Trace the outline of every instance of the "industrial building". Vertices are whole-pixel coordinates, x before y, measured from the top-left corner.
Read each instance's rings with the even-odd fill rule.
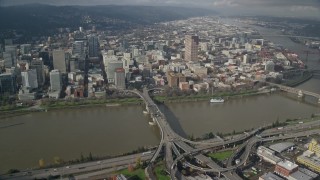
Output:
[[[263,160],[268,162],[272,164],[276,164],[280,162],[282,159],[278,157],[275,155],[275,151],[272,150],[263,146],[259,146],[257,151],[257,155],[263,159]]]
[[[287,178],[292,174],[297,171],[298,171],[298,165],[294,163],[287,160],[283,160],[283,161],[278,162],[276,165],[274,172],[279,175],[283,177]]]

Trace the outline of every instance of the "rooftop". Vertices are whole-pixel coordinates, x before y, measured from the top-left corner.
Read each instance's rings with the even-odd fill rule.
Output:
[[[274,173],[269,172],[265,174],[260,177],[264,180],[284,180],[284,179],[274,174]]]
[[[279,153],[280,153],[294,146],[295,146],[295,144],[291,142],[282,142],[284,143],[279,143],[269,146],[269,148]]]
[[[305,180],[312,180],[313,178],[305,174],[300,171],[295,171],[297,172],[292,173],[289,178],[290,179]]]
[[[282,160],[284,161],[279,161],[281,162],[277,163],[277,165],[282,167],[290,171],[298,167],[298,165],[287,160]]]

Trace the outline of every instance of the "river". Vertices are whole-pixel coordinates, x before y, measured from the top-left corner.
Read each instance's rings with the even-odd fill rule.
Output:
[[[156,146],[160,140],[158,128],[148,126],[149,118],[142,113],[143,109],[142,106],[122,106],[120,107],[102,107],[59,110],[36,113],[4,119],[0,121],[0,127],[4,127],[13,124],[18,125],[5,128],[0,128],[0,172],[6,171],[10,168],[18,168],[37,167],[39,159],[43,158],[48,163],[52,163],[54,157],[57,156],[65,160],[79,159],[81,154],[88,156],[90,152],[95,156],[119,155],[146,146]]]
[[[60,110],[30,114],[22,116],[13,117],[0,120],[0,174],[11,168],[25,169],[26,168],[37,167],[39,159],[44,158],[47,163],[51,163],[54,156],[58,156],[65,160],[70,160],[79,158],[81,153],[85,156],[91,152],[94,155],[99,156],[116,155],[131,151],[143,146],[156,146],[159,142],[159,131],[157,127],[148,125],[149,117],[142,114],[143,106],[123,106],[119,107],[96,107],[76,109]],[[294,96],[278,94],[273,94],[234,99],[227,100],[224,104],[211,104],[207,101],[199,102],[174,103],[167,105],[159,106],[167,117],[170,124],[177,133],[185,137],[188,135],[193,135],[197,137],[209,132],[226,132],[239,131],[260,126],[266,123],[271,123],[277,120],[285,120],[289,118],[300,118],[309,117],[315,113],[319,113],[319,106],[314,104],[298,100]],[[306,55],[301,54],[306,47],[302,45],[292,42],[289,38],[283,37],[267,37],[267,39],[297,52],[302,58]],[[298,86],[298,88],[320,93],[320,79],[314,78]],[[320,67],[318,55],[309,55],[308,67]],[[261,33],[272,34],[280,31],[261,28]],[[5,127],[12,124],[18,124],[15,126]]]

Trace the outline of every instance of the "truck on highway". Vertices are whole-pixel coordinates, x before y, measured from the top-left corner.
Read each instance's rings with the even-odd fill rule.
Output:
[[[142,155],[145,155],[152,154],[152,151],[146,151],[148,152],[143,152]]]

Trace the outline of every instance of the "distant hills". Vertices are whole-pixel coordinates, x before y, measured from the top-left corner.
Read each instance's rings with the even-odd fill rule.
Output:
[[[4,31],[14,29],[25,33],[34,34],[44,33],[60,27],[69,27],[73,28],[81,26],[90,26],[93,24],[100,26],[109,26],[115,28],[123,28],[135,25],[146,25],[166,21],[182,19],[199,16],[214,15],[217,13],[211,10],[195,8],[177,7],[147,6],[117,6],[113,5],[99,6],[54,6],[38,4],[32,4],[32,5],[0,7],[0,31]]]

